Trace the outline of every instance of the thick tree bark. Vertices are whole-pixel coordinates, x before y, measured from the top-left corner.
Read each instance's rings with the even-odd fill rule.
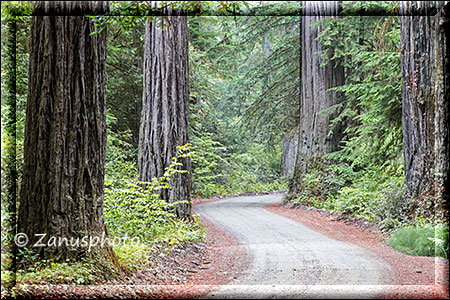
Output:
[[[295,168],[296,160],[298,149],[298,134],[297,134],[292,137],[286,137],[284,141],[283,140],[282,151],[282,175],[289,177],[293,174]]]
[[[334,117],[327,113],[319,114],[319,112],[336,104],[340,101],[340,95],[335,92],[329,92],[328,89],[344,84],[344,69],[335,62],[328,62],[325,66],[321,66],[322,62],[321,56],[319,52],[325,49],[316,38],[321,30],[322,26],[316,26],[312,27],[311,24],[325,18],[337,16],[339,11],[339,1],[333,1],[328,2],[322,1],[313,1],[315,2],[303,1],[304,8],[301,27],[302,43],[301,73],[302,83],[302,93],[300,103],[299,136],[298,149],[296,165],[293,178],[290,184],[290,193],[298,192],[301,188],[302,177],[308,170],[311,160],[336,150],[342,135],[342,130],[337,128],[331,137],[329,136],[330,126],[330,121]]]
[[[168,9],[167,13],[168,17],[146,22],[146,28],[144,58],[144,81],[138,159],[139,181],[150,181],[155,177],[162,177],[166,168],[170,166],[172,157],[177,156],[177,147],[189,143],[188,102],[189,97],[188,82],[188,39],[187,16],[179,16],[182,12]],[[185,218],[191,218],[191,163],[189,157],[178,159],[183,164],[182,169],[187,170],[187,173],[176,173],[170,182],[171,189],[161,191],[160,197],[172,203],[185,200],[189,203],[177,204],[175,210],[178,217]]]
[[[448,189],[449,155],[448,102],[448,78],[444,70],[446,54],[448,64],[448,49],[446,48],[445,31],[448,35],[448,15],[445,16],[443,9],[444,2],[411,1],[402,1],[400,6],[401,20],[401,63],[402,75],[404,83],[402,93],[402,112],[404,147],[406,195],[411,204],[414,214],[430,216],[437,212],[440,218],[445,210],[445,203],[448,203]],[[438,14],[434,17],[433,7],[437,8]],[[443,22],[446,17],[447,22]]]
[[[18,224],[18,231],[27,234],[30,239],[29,246],[38,240],[37,234],[47,234],[41,243],[46,243],[51,236],[76,240],[86,236],[102,236],[106,231],[103,216],[104,179],[106,143],[106,116],[105,103],[106,81],[105,65],[106,55],[106,34],[90,34],[96,29],[91,18],[72,15],[104,13],[108,8],[108,2],[83,1],[61,2],[35,2],[35,14],[32,18],[31,27],[28,98],[26,112],[23,175],[21,185]],[[87,249],[61,246],[36,248],[44,258],[63,259],[67,257],[79,257],[80,252],[86,254]],[[111,255],[111,248],[105,247],[106,250]]]

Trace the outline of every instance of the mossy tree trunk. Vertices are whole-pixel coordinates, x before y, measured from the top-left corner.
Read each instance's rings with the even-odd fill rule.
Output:
[[[313,1],[315,2],[303,1],[304,8],[301,27],[302,43],[301,47],[302,51],[301,64],[302,92],[300,102],[299,134],[298,149],[295,168],[292,180],[289,187],[289,193],[296,193],[301,190],[303,175],[308,171],[311,160],[336,150],[339,144],[342,134],[342,128],[335,128],[333,135],[329,136],[331,115],[327,113],[319,114],[319,112],[336,104],[340,101],[340,97],[339,93],[327,91],[331,88],[344,84],[344,69],[335,61],[330,61],[325,66],[321,66],[323,61],[320,52],[325,49],[317,38],[323,26],[311,26],[311,24],[325,18],[334,17],[338,15],[339,9],[339,1],[333,1],[328,2],[322,1]],[[333,54],[329,51],[330,59]]]
[[[424,215],[430,217],[436,212],[439,218],[448,210],[449,186],[449,114],[448,47],[446,47],[446,36],[449,32],[448,10],[443,10],[444,2],[436,1],[402,1],[400,5],[401,21],[401,63],[402,75],[404,83],[402,91],[402,113],[405,167],[406,197],[411,204],[414,215]]]
[[[104,181],[106,144],[106,115],[105,102],[106,80],[105,66],[106,56],[106,34],[90,34],[95,30],[94,21],[82,14],[100,14],[108,11],[108,2],[96,1],[77,1],[63,2],[39,1],[34,4],[34,14],[31,23],[28,100],[26,110],[23,175],[21,183],[18,223],[18,231],[28,235],[31,245],[38,241],[36,234],[47,234],[41,243],[48,243],[50,237],[81,239],[85,236],[102,236],[106,231],[103,215]],[[82,257],[87,254],[87,248],[77,247],[66,247],[64,242],[62,246],[33,248],[44,258],[61,259]],[[114,258],[111,247],[95,248],[92,252],[106,252]]]
[[[138,156],[139,181],[150,181],[155,177],[163,177],[166,168],[171,165],[171,159],[177,155],[177,147],[189,143],[189,119],[188,102],[189,98],[188,71],[188,37],[187,16],[182,16],[183,12],[179,10],[166,9],[166,17],[146,22],[144,61],[144,81]],[[176,173],[169,183],[172,189],[165,189],[160,192],[160,197],[169,202],[188,201],[182,204],[175,205],[175,211],[179,218],[191,218],[191,188],[192,182],[190,157],[178,159],[186,173]]]

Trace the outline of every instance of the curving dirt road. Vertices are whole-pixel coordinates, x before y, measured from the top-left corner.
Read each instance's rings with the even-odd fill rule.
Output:
[[[376,298],[382,290],[382,285],[394,284],[389,281],[391,269],[387,263],[375,255],[357,246],[331,238],[308,228],[299,223],[265,210],[264,206],[282,201],[283,194],[271,194],[273,195],[239,197],[201,204],[194,207],[196,211],[239,239],[248,249],[250,266],[240,277],[210,293],[206,298],[321,298],[325,297],[334,298],[342,297],[369,298]]]

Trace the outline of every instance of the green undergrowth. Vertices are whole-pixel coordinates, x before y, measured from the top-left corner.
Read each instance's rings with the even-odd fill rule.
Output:
[[[113,266],[111,261],[101,257],[84,257],[78,260],[68,259],[62,262],[50,259],[46,260],[40,259],[31,252],[18,254],[27,259],[27,266],[20,266],[16,274],[16,282],[19,284],[92,284],[101,282],[117,276],[121,274],[120,270]],[[19,249],[23,252],[27,250]]]
[[[175,244],[200,241],[204,238],[206,233],[196,214],[189,220],[183,220],[176,218],[173,208],[176,203],[169,203],[163,200],[159,199],[158,192],[160,188],[170,188],[169,183],[173,175],[178,172],[184,172],[177,158],[193,155],[189,150],[189,145],[179,147],[178,155],[172,159],[172,165],[167,168],[163,177],[154,179],[150,182],[137,182],[135,165],[128,162],[122,148],[123,144],[114,145],[114,137],[109,140],[105,184],[104,211],[104,218],[108,229],[109,239],[121,238],[122,242],[126,236],[128,242],[114,243],[113,248],[121,268],[120,270],[109,261],[105,259],[85,258],[62,261],[40,259],[35,253],[19,247],[20,255],[27,263],[19,266],[15,279],[18,284],[15,292],[20,294],[25,292],[26,285],[35,284],[96,284],[120,276],[123,272],[128,273],[147,267],[151,262],[151,256],[155,254],[155,249],[154,245],[162,243],[169,248]],[[14,279],[10,270],[11,254],[2,249],[2,284],[12,283]],[[8,241],[8,235],[4,233],[4,227],[2,226],[2,244]],[[2,205],[2,222],[7,219],[7,214]]]
[[[403,253],[416,256],[434,256],[448,258],[449,246],[449,224],[438,224],[433,226],[432,224],[418,224],[414,226],[407,226],[394,230],[387,242],[394,249]]]
[[[186,241],[200,241],[205,234],[197,215],[194,215],[192,220],[185,220],[177,219],[173,211],[174,204],[159,199],[158,195],[151,189],[145,189],[139,184],[130,183],[123,187],[116,188],[111,186],[111,182],[106,181],[105,199],[104,206],[104,215],[110,234],[114,236],[123,237],[126,235],[133,238],[136,237],[141,241],[148,243],[163,241],[167,242],[171,244]]]
[[[388,230],[395,228],[400,225],[408,223],[408,205],[404,200],[404,186],[401,171],[381,172],[377,169],[356,170],[350,165],[343,163],[336,163],[321,159],[317,159],[311,162],[310,171],[302,177],[302,186],[299,193],[291,193],[285,200],[294,203],[324,209],[330,211],[367,219],[369,221],[378,224],[381,229]]]
[[[413,217],[410,205],[406,202],[404,194],[405,190],[402,169],[391,168],[390,172],[377,168],[369,168],[357,170],[345,163],[338,163],[322,159],[316,159],[311,163],[310,172],[302,176],[302,187],[298,193],[291,193],[285,198],[286,202],[322,209],[351,217],[362,218],[377,226],[382,231],[390,235],[387,243],[396,250],[407,254],[419,256],[438,256],[447,258],[448,248],[448,224],[435,224],[434,220],[418,216]]]

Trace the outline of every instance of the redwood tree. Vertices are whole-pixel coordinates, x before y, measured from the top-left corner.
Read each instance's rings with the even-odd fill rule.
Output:
[[[106,80],[105,68],[106,52],[106,34],[91,34],[95,29],[93,20],[83,14],[102,14],[108,10],[108,1],[75,1],[65,2],[39,1],[34,3],[34,11],[31,23],[28,100],[26,110],[23,175],[20,190],[20,198],[18,222],[18,231],[27,234],[30,239],[29,246],[38,240],[36,234],[47,234],[41,243],[46,243],[51,236],[76,239],[85,236],[100,236],[106,232],[103,214],[104,180],[106,143],[106,117],[105,102]],[[86,254],[86,249],[66,247],[49,247],[33,248],[46,258],[62,259],[82,253]],[[105,246],[107,252],[114,257],[111,249]]]
[[[400,5],[401,21],[401,63],[402,75],[404,83],[402,91],[402,113],[405,167],[406,196],[412,205],[415,214],[430,216],[437,209],[438,217],[442,217],[441,213],[447,211],[449,195],[449,130],[448,123],[449,119],[448,78],[448,48],[446,44],[446,36],[449,32],[448,10],[443,9],[444,1],[402,1]]]
[[[147,19],[146,24],[144,59],[144,82],[138,154],[139,181],[150,181],[155,177],[163,177],[166,168],[171,165],[171,159],[177,155],[177,147],[189,143],[188,102],[189,97],[188,82],[188,37],[187,16],[183,15],[183,11],[164,8],[165,17],[159,17],[152,21]],[[175,205],[175,210],[178,217],[185,218],[191,218],[191,163],[189,157],[179,159],[183,169],[189,171],[184,173],[176,173],[169,183],[171,189],[160,190],[160,197],[170,202],[184,201],[184,203]]]
[[[300,102],[299,135],[298,149],[295,168],[293,178],[290,185],[290,192],[296,192],[301,189],[302,175],[307,172],[312,159],[319,157],[336,150],[341,137],[341,131],[337,127],[332,136],[329,136],[330,126],[330,121],[334,117],[327,113],[319,114],[319,112],[336,104],[340,101],[340,95],[336,92],[331,92],[327,90],[331,88],[344,84],[344,69],[335,61],[329,61],[326,65],[322,66],[323,60],[320,53],[324,48],[317,39],[318,35],[322,29],[322,25],[316,26],[310,25],[325,18],[337,16],[339,11],[339,1],[333,1],[328,2],[322,1],[303,1],[303,14],[301,28],[302,43],[301,47],[302,51],[301,62],[302,93]],[[329,51],[330,58],[334,55]]]
[[[286,176],[287,177],[291,176],[293,174],[296,162],[296,158],[298,150],[298,135],[296,134],[292,137],[287,135],[283,141],[282,148],[282,160],[281,169],[282,175]]]

